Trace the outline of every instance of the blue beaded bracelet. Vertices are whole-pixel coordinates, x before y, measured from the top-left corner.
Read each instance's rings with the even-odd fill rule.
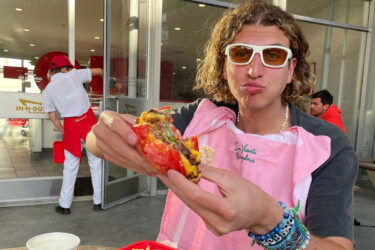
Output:
[[[279,203],[283,208],[283,218],[279,224],[269,232],[265,234],[261,235],[253,234],[255,233],[248,232],[248,236],[253,239],[251,245],[252,246],[256,243],[266,249],[300,249],[305,248],[309,241],[310,236],[308,231],[298,219],[297,216],[299,209],[300,202],[298,201],[296,208],[288,209],[285,203],[279,201]]]
[[[291,214],[285,203],[279,202],[279,203],[283,208],[283,217],[282,221],[269,232],[265,234],[261,235],[253,234],[255,233],[248,232],[248,236],[252,238],[253,238],[252,246],[256,243],[254,242],[259,242],[264,243],[261,245],[268,245],[274,243],[278,243],[274,241],[278,241],[279,237],[277,237],[282,231],[287,224],[288,221]]]

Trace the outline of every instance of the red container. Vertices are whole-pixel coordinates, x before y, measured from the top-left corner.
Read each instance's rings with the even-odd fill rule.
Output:
[[[53,160],[56,164],[60,164],[64,163],[65,158],[64,154],[64,150],[63,141],[55,141],[53,144]]]
[[[135,249],[139,250],[142,249],[146,250],[148,246],[149,248],[149,250],[177,250],[174,248],[172,248],[154,241],[149,241],[145,240],[147,241],[142,241],[136,242],[132,244],[119,249],[117,250],[130,250]]]
[[[27,119],[19,118],[9,118],[8,121],[9,126],[25,126],[27,121]]]

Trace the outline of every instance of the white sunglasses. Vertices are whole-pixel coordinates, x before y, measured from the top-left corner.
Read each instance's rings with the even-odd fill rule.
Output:
[[[281,46],[276,45],[262,46],[258,46],[242,43],[228,44],[225,50],[225,54],[229,60],[230,63],[237,65],[246,65],[250,63],[254,57],[255,54],[259,54],[263,65],[267,67],[276,68],[280,68],[285,66],[288,60],[292,58],[292,51],[288,48]]]

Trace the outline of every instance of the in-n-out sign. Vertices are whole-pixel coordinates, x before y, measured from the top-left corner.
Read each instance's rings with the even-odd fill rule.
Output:
[[[43,107],[42,102],[36,102],[36,101],[19,98],[19,102],[23,105],[19,106],[16,106],[16,111],[25,111],[31,113],[29,114],[34,113],[43,114],[45,113]]]
[[[4,92],[0,92],[0,117],[5,118],[19,118],[42,119],[48,119],[48,115],[44,112],[43,108],[42,99],[42,94],[38,93],[26,93]]]

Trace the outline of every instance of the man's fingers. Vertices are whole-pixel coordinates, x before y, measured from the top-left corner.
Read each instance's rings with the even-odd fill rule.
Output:
[[[200,164],[199,167],[200,170],[203,178],[218,185],[219,189],[219,190],[224,197],[226,197],[230,195],[230,187],[234,184],[231,178],[228,176],[233,175],[233,173],[229,171],[209,166],[204,164]]]
[[[169,170],[168,173],[168,177],[159,175],[158,176],[181,200],[201,217],[205,222],[208,228],[216,235],[221,235],[226,233],[230,230],[228,226],[227,216],[226,215],[228,208],[227,204],[222,197],[219,197],[204,190],[198,185],[186,179],[184,176],[173,170]]]
[[[143,158],[133,146],[123,141],[123,140],[118,134],[114,132],[106,126],[101,124],[97,124],[93,129],[94,133],[96,136],[96,144],[100,149],[104,155],[108,155],[109,153],[114,156],[120,157],[124,157],[130,160],[135,163],[140,164],[144,162]]]
[[[99,120],[103,122],[104,124],[110,128],[111,128],[111,126],[115,116],[116,116],[116,113],[112,111],[103,111],[100,115]]]
[[[134,123],[135,119],[135,117],[130,115],[122,115],[112,111],[106,111],[102,112],[99,119],[99,123],[102,123],[112,130],[114,132],[121,136],[121,137],[131,145],[135,145],[137,142],[137,138],[136,134],[132,131],[131,127]]]
[[[112,129],[112,125],[115,119],[118,119],[124,121],[129,126],[133,126],[135,122],[136,118],[135,116],[127,114],[120,114],[116,112],[107,110],[102,112],[99,118],[99,121],[103,122],[105,125]]]
[[[129,161],[123,161],[122,159],[112,155],[109,153],[104,155],[104,158],[112,163],[122,167],[125,167],[126,165],[126,168],[136,172],[142,174],[149,176],[153,176],[155,175],[152,171],[148,169],[147,165],[137,165]]]
[[[121,118],[127,122],[130,126],[133,126],[135,123],[136,117],[131,115],[122,115]]]
[[[202,175],[204,178],[209,180],[210,178],[215,179],[222,177],[223,173],[223,170],[221,169],[210,166],[203,164],[199,164],[199,170],[201,171]]]
[[[191,203],[197,200],[202,207],[208,210],[213,211],[219,211],[219,213],[224,213],[226,209],[227,204],[224,198],[208,192],[202,189],[199,185],[192,182],[187,179],[181,174],[174,170],[168,171],[168,176],[172,186],[173,192],[175,189],[179,192],[178,196],[184,197],[187,201]]]
[[[141,154],[136,150],[135,146],[138,140],[136,135],[131,128],[135,122],[135,117],[131,115],[124,115],[111,111],[103,111],[100,117],[98,124],[93,127],[93,132],[96,136],[96,144],[103,154],[105,159],[114,163],[120,166],[125,167],[137,172],[148,175],[153,176],[155,175],[150,168],[145,162],[145,160]]]

